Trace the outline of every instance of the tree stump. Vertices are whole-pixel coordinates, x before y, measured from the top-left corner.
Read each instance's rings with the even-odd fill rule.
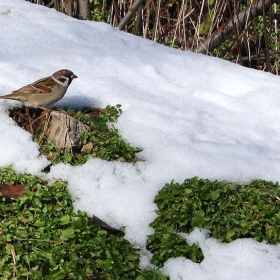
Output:
[[[59,110],[55,110],[49,109],[44,111],[40,109],[27,108],[23,107],[22,108],[10,110],[10,115],[20,126],[34,135],[40,135],[40,139],[36,142],[39,144],[46,141],[51,141],[57,150],[62,150],[66,152],[70,152],[74,148],[80,150],[83,144],[82,142],[81,133],[85,133],[88,131],[88,127],[84,124],[78,120],[68,115],[65,111]]]
[[[51,111],[49,115],[48,119],[44,120],[46,121],[44,131],[44,135],[52,142],[54,146],[67,152],[71,151],[72,147],[76,147],[80,149],[82,146],[82,140],[80,134],[87,132],[87,127],[83,123],[72,117],[60,111]]]

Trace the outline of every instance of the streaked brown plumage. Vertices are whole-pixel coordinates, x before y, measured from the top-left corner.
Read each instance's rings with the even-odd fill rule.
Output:
[[[25,106],[34,108],[41,107],[46,107],[51,105],[60,100],[65,94],[67,90],[73,79],[78,78],[71,70],[63,69],[56,72],[51,76],[43,78],[31,84],[25,86],[15,91],[10,94],[4,96],[0,96],[0,99],[9,99],[21,101]]]

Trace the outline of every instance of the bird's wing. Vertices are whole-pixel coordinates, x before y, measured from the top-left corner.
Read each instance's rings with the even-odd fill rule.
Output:
[[[50,75],[49,77],[43,78],[31,84],[25,86],[13,92],[14,93],[15,93],[19,92],[28,94],[37,93],[35,94],[42,93],[49,93],[51,92],[53,87],[56,84]]]

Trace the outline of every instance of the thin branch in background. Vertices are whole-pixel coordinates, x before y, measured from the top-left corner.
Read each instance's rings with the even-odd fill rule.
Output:
[[[277,37],[278,31],[278,23],[277,19],[275,15],[276,15],[277,9],[276,3],[273,4],[274,18],[274,24],[275,40],[275,50],[278,51],[278,35]],[[276,75],[279,75],[278,64],[279,62],[279,58],[277,61],[276,59],[275,65],[275,69]]]
[[[116,2],[116,0],[112,0],[112,7],[111,5],[112,10],[110,11],[112,11],[111,16],[111,20],[110,24],[115,27],[118,25],[119,21],[119,20],[121,17],[122,5],[123,1],[120,1]]]
[[[247,51],[247,55],[249,59],[249,64],[251,64],[251,60],[250,58],[251,56],[250,41],[249,24],[250,25],[248,21],[249,19],[247,16],[246,20],[243,33],[245,34],[244,38],[245,37],[243,41],[245,42],[244,45]],[[238,10],[240,7],[240,3],[238,3]],[[250,7],[248,8],[251,8],[252,3],[250,3]],[[256,51],[256,55],[258,52],[259,51]],[[243,60],[242,57],[241,59]]]
[[[160,10],[161,0],[158,0],[157,10],[155,23],[153,35],[153,40],[156,41],[157,41],[157,34],[159,26],[159,18]]]
[[[146,38],[147,37],[149,25],[151,12],[151,6],[150,2],[152,1],[147,1],[146,6],[146,15],[144,29],[143,34],[143,38]]]
[[[215,29],[220,28],[218,27],[222,26],[224,19],[224,14],[226,10],[227,6],[227,2],[225,1],[219,2],[221,1],[216,1],[215,4],[215,12],[214,17],[213,26],[211,30],[211,33],[213,33]],[[218,5],[216,6],[217,3],[221,4],[218,7]],[[217,8],[217,13],[216,11]]]
[[[183,2],[182,6],[181,4],[180,13],[179,11],[177,21],[176,23],[174,32],[172,42],[171,47],[174,47],[174,45],[177,35],[177,30],[178,30],[181,23],[182,15],[180,15],[184,13],[183,8],[184,10],[184,0],[182,0]],[[184,15],[183,16],[184,18]]]
[[[113,21],[114,7],[113,0],[110,6],[110,9],[109,14],[107,19],[107,23],[108,23],[112,26],[113,25]]]
[[[126,16],[127,9],[129,9],[131,7],[132,3],[132,1],[129,1],[129,5],[125,0],[119,0],[118,3],[118,7],[116,7],[116,11],[120,11],[118,12],[118,16],[119,22],[121,18]]]
[[[142,31],[142,34],[144,34],[144,26],[145,22],[144,19],[145,21],[144,16],[144,7],[142,7],[141,12],[141,25],[142,29],[141,27]],[[139,35],[140,37],[140,34]]]
[[[196,29],[196,44],[197,48],[199,46],[200,36],[200,31],[201,21],[202,15],[204,4],[204,0],[202,2],[200,11],[196,27],[195,29]],[[205,51],[208,52],[208,50]]]
[[[236,5],[234,12],[231,8],[231,6],[229,0],[227,0],[228,6],[231,15],[231,20],[232,24],[236,39],[236,41],[238,52],[237,62],[242,61],[242,56],[241,49],[242,49],[241,45],[241,41],[240,39],[241,37],[239,33],[239,29],[238,26],[240,26],[240,22],[238,17],[237,16],[237,21],[234,21],[233,15],[235,14],[236,16],[239,12],[239,8],[238,10]],[[245,25],[246,27],[246,24]]]
[[[267,60],[266,59],[266,54],[264,53],[260,54],[252,55],[250,57],[246,56],[247,57],[242,57],[242,61],[257,60],[257,59],[263,61]],[[279,61],[280,57],[280,51],[276,51],[272,52],[269,52],[269,57],[273,59],[278,59]],[[233,62],[236,63],[237,61],[237,59],[230,60]]]
[[[136,12],[136,16],[135,29],[134,35],[140,36],[141,34],[142,18],[142,14],[143,4],[141,3]],[[143,0],[140,1],[143,2]]]
[[[211,23],[209,29],[207,37],[208,36],[212,33],[212,32],[214,28],[215,23],[217,14],[216,13],[216,8],[218,4],[216,4],[221,2],[219,1],[215,1],[215,4],[213,8],[212,9],[209,5],[209,1],[207,1],[207,3],[208,13],[211,19]]]
[[[270,68],[269,53],[269,40],[268,36],[267,31],[266,13],[264,3],[263,4],[263,23],[264,35],[265,45],[266,61],[266,71],[269,72],[270,72]]]
[[[185,21],[185,17],[186,5],[187,1],[185,2],[184,2],[182,6],[183,6],[182,11],[182,20],[183,30],[183,34],[184,50],[186,50],[187,49],[186,44],[186,32],[185,25],[186,27]]]

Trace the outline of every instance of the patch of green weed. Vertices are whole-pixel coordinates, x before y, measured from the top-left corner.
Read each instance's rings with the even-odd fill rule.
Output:
[[[50,186],[44,181],[35,176],[24,174],[17,174],[10,168],[0,168],[0,183],[8,182],[12,184],[24,184],[26,189],[26,195],[15,199],[8,199],[0,195],[0,279],[135,279],[146,274],[162,274],[158,271],[144,272],[139,269],[139,254],[128,241],[124,239],[124,233],[114,233],[91,224],[90,220],[84,212],[74,213],[71,199],[66,190],[66,183],[56,182]]]
[[[181,184],[174,182],[167,184],[158,194],[154,200],[160,210],[157,211],[158,217],[150,226],[155,229],[155,233],[148,238],[148,244],[147,248],[154,253],[153,259],[153,263],[160,266],[170,257],[184,256],[196,262],[200,262],[203,258],[202,254],[197,245],[189,246],[179,234],[181,232],[190,233],[195,227],[209,229],[213,237],[223,242],[230,242],[239,238],[252,237],[259,241],[266,240],[268,243],[275,244],[280,242],[280,205],[279,201],[280,187],[278,183],[274,183],[261,180],[254,181],[247,185],[240,185],[198,178],[194,177],[186,180]]]
[[[73,109],[68,109],[67,113],[71,116],[80,121],[88,128],[87,132],[81,134],[82,142],[85,148],[81,151],[76,149],[70,152],[66,152],[62,150],[57,149],[49,140],[41,144],[41,152],[54,163],[61,163],[59,162],[68,163],[74,165],[80,165],[85,163],[89,157],[96,157],[110,161],[136,162],[136,154],[143,150],[137,147],[133,147],[125,141],[113,124],[115,123],[122,112],[121,105],[112,106],[108,105],[104,110],[100,110],[97,114],[92,113],[92,109],[87,108],[81,111],[76,111]],[[40,140],[40,134],[34,137],[35,141]]]

